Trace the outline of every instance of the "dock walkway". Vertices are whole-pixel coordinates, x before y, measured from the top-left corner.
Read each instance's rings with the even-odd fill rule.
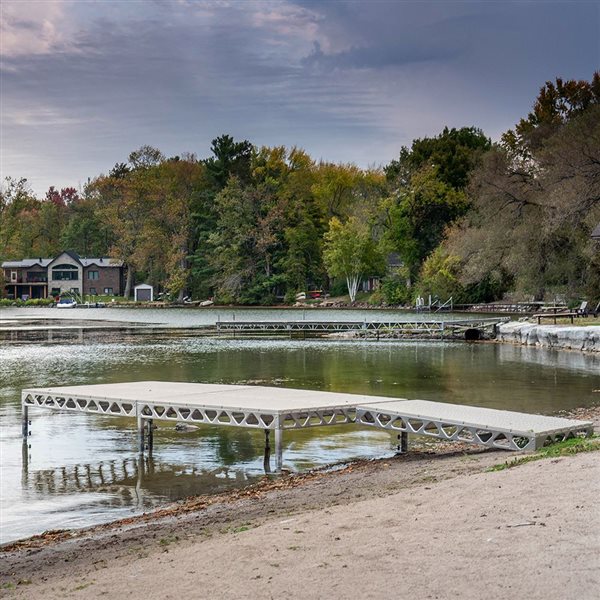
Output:
[[[219,425],[261,429],[265,431],[265,464],[267,468],[270,451],[270,432],[275,431],[276,469],[282,470],[282,434],[285,430],[356,423],[400,432],[402,451],[407,449],[408,433],[468,442],[489,447],[516,450],[533,450],[553,441],[577,435],[592,435],[593,423],[476,407],[415,400],[402,400],[353,394],[269,387],[145,381],[135,382],[26,389],[22,391],[23,438],[29,435],[29,408],[36,408],[137,418],[139,451],[145,451],[145,435],[148,439],[148,449],[152,451],[154,419],[196,424]]]
[[[416,320],[350,321],[299,320],[253,321],[217,321],[216,326],[217,333],[248,334],[286,334],[291,335],[299,333],[320,334],[338,332],[359,332],[367,336],[379,337],[380,333],[407,334],[424,334],[442,337],[449,336],[464,335],[467,330],[475,330],[481,333],[493,331],[498,324],[508,321],[509,317],[491,318],[436,320]]]

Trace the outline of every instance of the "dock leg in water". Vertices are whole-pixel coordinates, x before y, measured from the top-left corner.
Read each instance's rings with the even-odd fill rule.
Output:
[[[27,485],[28,480],[29,468],[28,470],[29,464],[29,447],[26,439],[23,437],[22,446],[22,484]]]
[[[398,446],[397,448],[399,453],[402,454],[406,453],[408,450],[408,433],[406,432],[401,432],[398,436]]]
[[[264,459],[264,469],[266,473],[271,473],[270,460],[270,432],[269,428],[264,430],[265,436]]]
[[[282,467],[282,430],[279,426],[275,430],[275,440],[276,462],[276,471],[281,473]]]
[[[137,419],[138,433],[138,447],[139,453],[143,453],[144,449],[144,421],[141,415],[138,415]]]
[[[27,406],[23,404],[22,407],[22,436],[24,440],[28,437],[29,431],[28,410],[28,406]]]
[[[153,451],[153,433],[154,429],[153,420],[148,418],[147,423],[147,428],[148,446],[148,450],[149,456],[151,456]]]

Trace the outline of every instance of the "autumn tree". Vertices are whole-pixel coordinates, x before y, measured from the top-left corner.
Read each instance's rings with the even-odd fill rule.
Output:
[[[592,92],[584,103],[569,102],[564,109],[560,97],[573,89],[596,89],[598,80],[597,75],[587,87],[578,82],[560,82],[543,88],[531,114],[502,143],[491,150],[473,175],[469,195],[474,207],[466,220],[451,231],[447,244],[448,250],[463,259],[462,283],[478,282],[490,275],[509,278],[518,292],[541,299],[550,293],[573,295],[580,293],[600,294],[598,282],[598,259],[589,237],[590,231],[600,220],[600,109],[597,98]]]

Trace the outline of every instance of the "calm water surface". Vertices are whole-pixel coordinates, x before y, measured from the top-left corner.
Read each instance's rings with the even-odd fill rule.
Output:
[[[169,424],[158,422],[152,459],[138,460],[134,420],[32,410],[32,435],[24,448],[20,435],[20,390],[24,387],[149,380],[260,384],[436,400],[550,414],[560,410],[599,403],[600,359],[594,356],[499,345],[471,345],[459,343],[292,340],[228,340],[203,337],[189,327],[215,322],[218,311],[110,309],[68,312],[60,318],[96,318],[155,323],[182,328],[178,331],[143,333],[135,330],[98,332],[70,331],[38,342],[0,340],[0,541],[5,542],[49,529],[84,526],[143,512],[161,503],[199,493],[212,493],[246,485],[263,474],[262,451],[264,436],[260,431],[222,427],[204,427],[180,434]],[[394,451],[395,439],[386,432],[349,427],[311,429],[284,433],[284,467],[295,471],[360,457],[384,456]],[[29,317],[57,317],[56,309],[2,310],[0,320]],[[294,318],[289,311],[236,311],[236,319]],[[341,319],[362,320],[363,314],[340,311]],[[319,316],[314,308],[310,318],[331,318],[331,311]],[[367,311],[367,318],[372,318],[377,311]]]

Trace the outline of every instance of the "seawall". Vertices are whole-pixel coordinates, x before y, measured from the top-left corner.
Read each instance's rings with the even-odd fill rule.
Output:
[[[521,322],[510,322],[498,326],[496,341],[502,342],[549,348],[590,352],[600,352],[600,326],[571,326],[539,325]]]

